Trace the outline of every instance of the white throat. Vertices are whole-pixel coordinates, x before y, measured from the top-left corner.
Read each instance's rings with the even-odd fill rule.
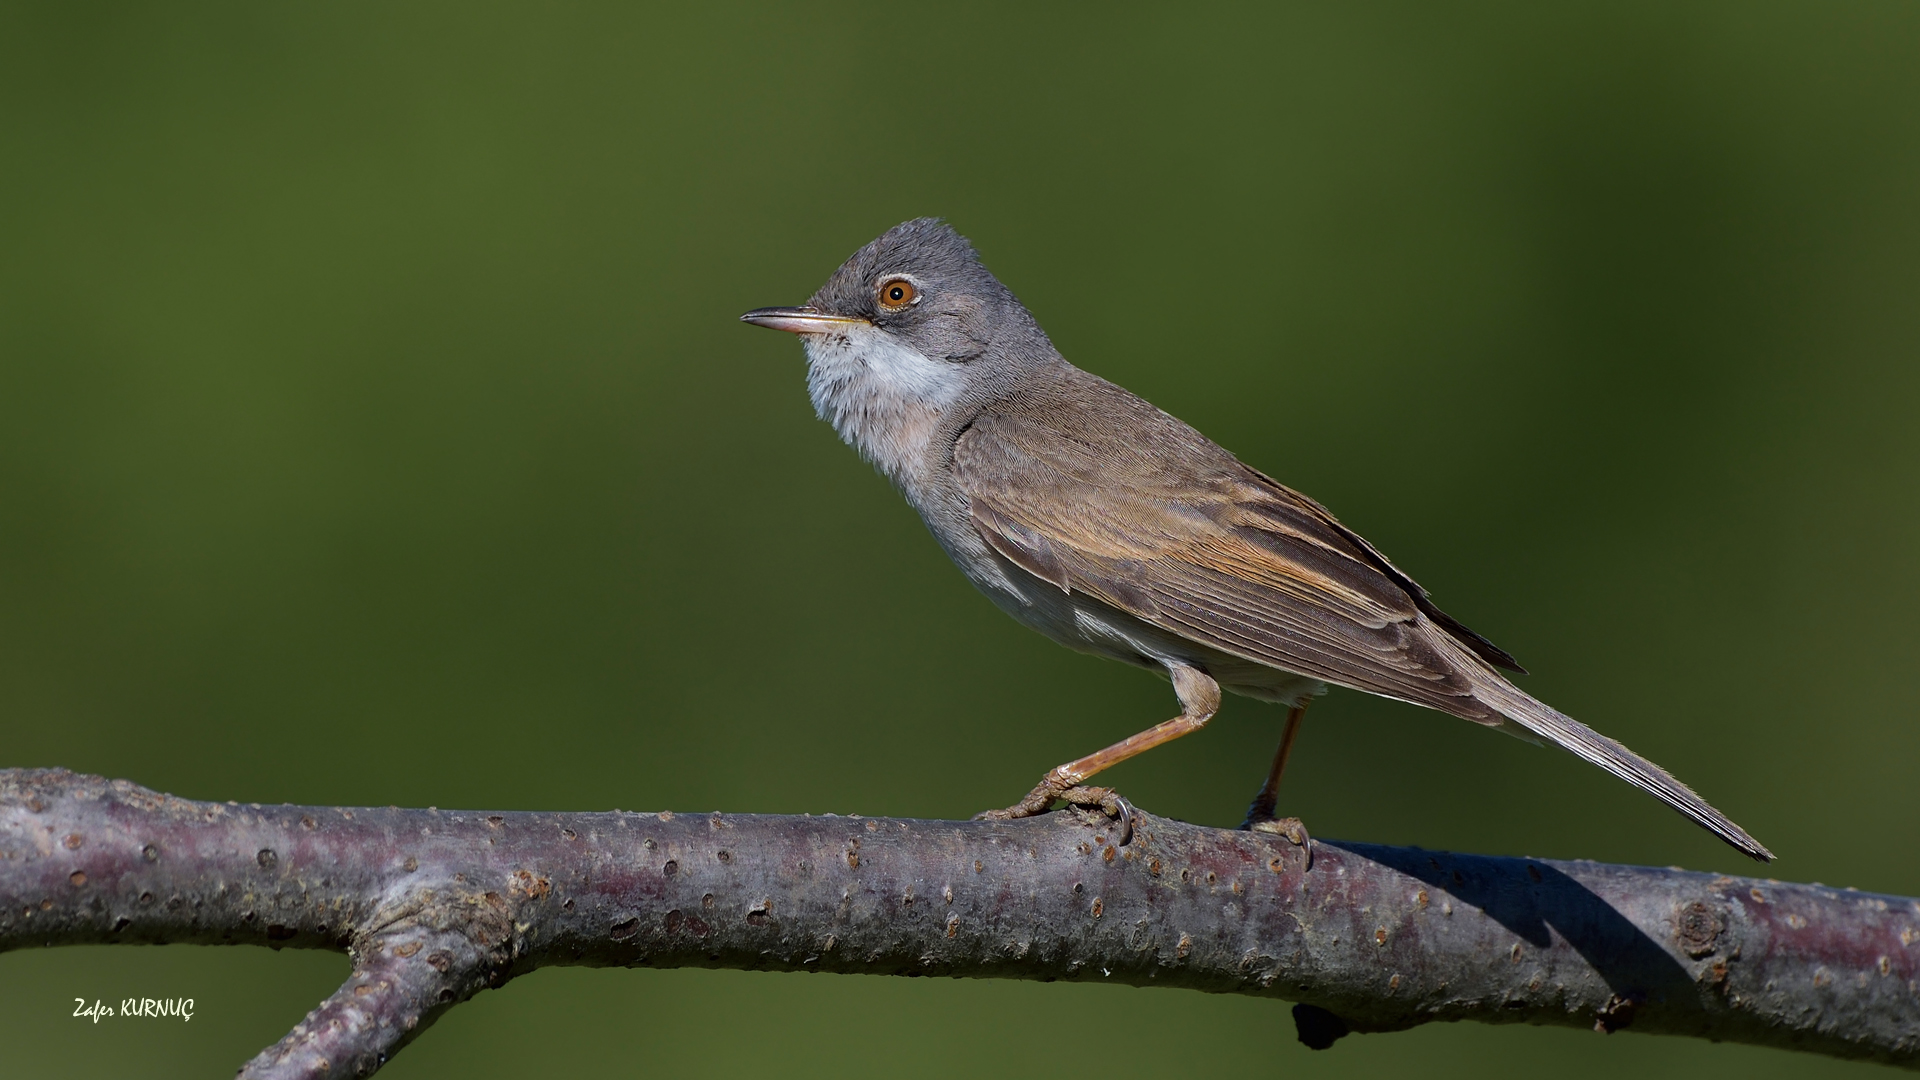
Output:
[[[845,441],[914,499],[917,480],[926,464],[926,450],[942,413],[960,394],[964,376],[957,365],[930,358],[901,343],[877,327],[861,325],[839,333],[805,335],[803,341],[809,359],[808,388],[818,416],[830,423]]]

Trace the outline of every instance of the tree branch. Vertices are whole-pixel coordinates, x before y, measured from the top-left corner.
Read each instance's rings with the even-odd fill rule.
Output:
[[[1662,869],[1466,855],[1319,840],[1304,849],[1279,836],[1199,827],[1128,809],[1124,822],[1070,811],[1005,823],[796,816],[501,812],[239,805],[189,801],[65,770],[0,770],[0,949],[83,943],[238,943],[345,950],[355,962],[348,982],[240,1073],[252,1078],[367,1075],[453,1004],[542,965],[676,966],[1103,981],[1293,999],[1301,1041],[1322,1048],[1349,1031],[1389,1031],[1437,1020],[1521,1022],[1682,1034],[1920,1067],[1920,901],[1809,886]]]

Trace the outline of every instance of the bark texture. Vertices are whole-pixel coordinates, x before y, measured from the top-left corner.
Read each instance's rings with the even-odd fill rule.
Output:
[[[66,770],[0,770],[0,949],[79,943],[236,943],[344,950],[354,958],[352,977],[277,1044],[245,1064],[244,1078],[369,1074],[450,1006],[518,974],[546,965],[701,967],[1104,981],[1291,999],[1301,1040],[1322,1048],[1349,1031],[1389,1031],[1437,1020],[1537,1023],[1682,1034],[1920,1067],[1920,901],[1818,887],[1664,869],[1466,855],[1318,840],[1303,848],[1278,835],[1197,827],[1126,808],[1121,820],[1069,811],[1014,822],[948,822],[847,817],[509,812],[240,805],[189,801]]]

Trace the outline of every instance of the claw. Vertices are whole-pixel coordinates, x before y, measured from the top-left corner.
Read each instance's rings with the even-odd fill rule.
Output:
[[[1244,831],[1258,831],[1282,836],[1296,846],[1302,848],[1305,854],[1307,869],[1311,868],[1313,851],[1311,838],[1303,822],[1297,817],[1277,818],[1257,818],[1250,813],[1247,821],[1239,827]]]
[[[1049,772],[1035,788],[1019,802],[1003,809],[987,811],[974,815],[973,820],[1004,821],[1035,816],[1048,810],[1056,799],[1075,806],[1096,807],[1119,824],[1121,832],[1115,844],[1123,845],[1130,840],[1135,809],[1129,802],[1109,788],[1068,784],[1056,772]]]
[[[1119,834],[1115,841],[1115,846],[1124,846],[1130,841],[1135,810],[1129,802],[1108,787],[1075,786],[1062,793],[1059,797],[1072,805],[1098,808],[1119,825]]]
[[[1296,817],[1279,819],[1271,819],[1253,822],[1242,826],[1245,830],[1266,832],[1282,836],[1297,846],[1306,846],[1311,840],[1303,823]]]

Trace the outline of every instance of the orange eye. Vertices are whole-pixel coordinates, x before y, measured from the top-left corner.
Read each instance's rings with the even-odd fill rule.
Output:
[[[884,308],[891,311],[897,311],[912,303],[917,295],[917,290],[911,282],[905,279],[895,278],[882,283],[878,290],[878,302]]]

